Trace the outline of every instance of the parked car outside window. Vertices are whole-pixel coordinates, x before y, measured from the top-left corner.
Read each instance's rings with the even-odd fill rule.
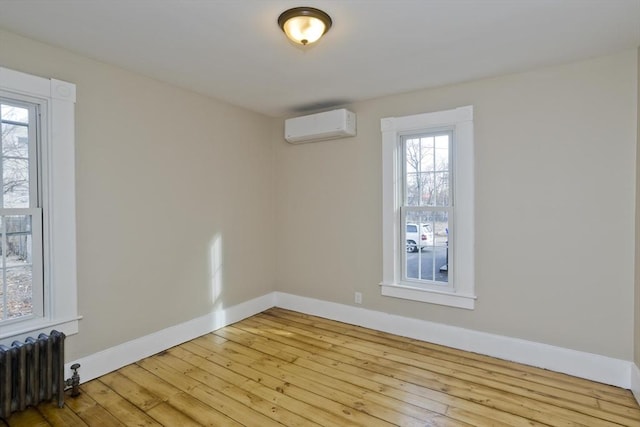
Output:
[[[406,248],[407,252],[416,252],[420,249],[425,249],[433,244],[433,232],[430,224],[422,224],[406,223]]]

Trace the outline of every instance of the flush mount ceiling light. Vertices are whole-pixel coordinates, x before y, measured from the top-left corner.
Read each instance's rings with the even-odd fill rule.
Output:
[[[298,7],[287,10],[280,15],[278,19],[278,23],[289,39],[298,44],[306,45],[315,42],[327,32],[332,25],[332,21],[329,15],[321,10],[309,7]]]

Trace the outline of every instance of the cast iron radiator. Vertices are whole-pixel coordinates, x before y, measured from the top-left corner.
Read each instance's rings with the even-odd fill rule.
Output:
[[[0,345],[0,418],[8,418],[11,413],[24,410],[28,406],[56,399],[59,407],[63,407],[64,399],[64,344],[65,334],[54,330],[49,335],[40,334],[37,339],[29,337],[23,342],[14,341],[10,347]]]

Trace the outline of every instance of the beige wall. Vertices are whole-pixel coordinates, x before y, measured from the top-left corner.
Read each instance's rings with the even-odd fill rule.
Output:
[[[76,130],[78,281],[79,291],[80,333],[69,338],[67,360],[72,360],[208,313],[213,309],[236,304],[272,291],[274,287],[274,162],[271,132],[274,124],[271,119],[98,62],[0,31],[0,66],[77,83]],[[211,248],[217,236],[221,238],[222,280],[218,290],[214,290]]]
[[[636,170],[636,231],[635,286],[635,290],[634,299],[635,303],[634,310],[635,319],[634,332],[634,339],[635,349],[634,360],[637,366],[640,366],[640,174],[637,169],[640,165],[640,149],[637,149]],[[640,147],[640,47],[638,50],[638,62],[637,69],[638,73],[637,112],[637,147]]]
[[[635,50],[582,62],[441,88],[376,99],[351,106],[358,116],[358,137],[296,146],[287,145],[280,137],[277,142],[277,290],[352,305],[355,291],[364,293],[362,307],[629,360],[633,357],[633,309],[636,142],[637,54]],[[474,105],[476,157],[476,283],[478,299],[474,312],[380,296],[381,264],[381,149],[380,118],[443,110],[466,105]]]
[[[292,147],[281,140],[281,121],[268,118],[95,61],[0,31],[0,66],[77,83],[77,162],[78,262],[80,333],[68,339],[69,361],[275,290],[351,305],[354,290],[364,293],[363,307],[630,360],[633,356],[634,281],[638,53],[633,51],[547,69],[373,100],[351,106],[358,114],[358,137]],[[442,110],[470,104],[475,106],[476,150],[476,209],[477,305],[474,312],[383,297],[379,295],[381,252],[380,117]],[[211,247],[221,237],[223,268],[220,294],[214,288]],[[640,361],[640,341],[638,337],[636,359]]]

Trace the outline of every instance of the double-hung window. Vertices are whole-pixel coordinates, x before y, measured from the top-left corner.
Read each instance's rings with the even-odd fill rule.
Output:
[[[473,134],[473,109],[469,106],[451,110],[400,117],[385,118],[381,120],[383,169],[383,279],[381,285],[383,295],[472,309],[475,303],[474,281],[473,228],[474,217]]]
[[[44,78],[0,67],[0,178],[2,183],[0,193],[0,344],[56,329],[69,335],[78,331],[76,271],[74,129],[75,85],[58,80]]]

